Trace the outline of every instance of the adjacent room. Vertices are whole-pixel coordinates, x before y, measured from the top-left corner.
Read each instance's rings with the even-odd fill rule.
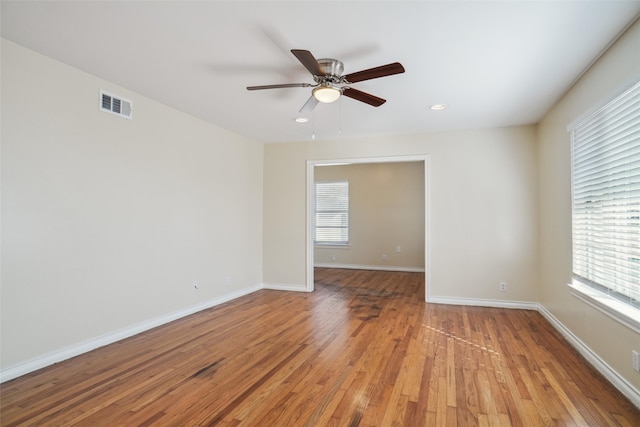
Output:
[[[640,425],[640,5],[640,1],[125,1],[0,1],[1,34],[0,425],[218,425],[223,426]]]

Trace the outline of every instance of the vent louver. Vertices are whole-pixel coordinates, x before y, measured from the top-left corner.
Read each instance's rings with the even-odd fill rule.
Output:
[[[132,119],[132,102],[121,97],[117,96],[111,94],[101,90],[100,93],[100,110],[106,112],[130,119]]]

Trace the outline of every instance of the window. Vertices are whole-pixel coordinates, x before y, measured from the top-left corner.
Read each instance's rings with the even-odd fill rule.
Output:
[[[318,244],[348,244],[349,238],[349,185],[348,181],[335,181],[331,182],[315,182],[315,236],[314,241]]]
[[[640,81],[628,90],[571,128],[572,152],[572,189],[573,203],[572,224],[573,246],[573,268],[574,282],[605,294],[617,304],[624,303],[622,310],[627,313],[631,312],[634,319],[640,318],[636,309],[640,309]]]

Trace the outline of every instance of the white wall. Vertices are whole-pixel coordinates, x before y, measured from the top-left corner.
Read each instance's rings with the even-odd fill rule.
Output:
[[[640,374],[632,370],[632,348],[640,352],[640,335],[596,310],[572,295],[566,285],[571,282],[572,266],[571,225],[571,177],[570,140],[567,126],[604,100],[612,96],[623,86],[640,77],[640,20],[620,39],[610,48],[545,117],[539,126],[540,225],[541,229],[540,262],[541,269],[540,284],[542,304],[577,337],[635,388],[640,391]]]
[[[369,163],[334,166],[316,166],[314,172],[315,181],[328,181],[347,180],[349,184],[349,245],[343,247],[337,246],[324,247],[318,244],[314,250],[315,265],[335,267],[388,269],[396,270],[419,271],[424,269],[425,253],[425,211],[424,162],[405,162],[401,163]],[[384,253],[386,260],[381,259]]]
[[[262,284],[262,144],[256,143],[21,47],[9,41],[2,40],[2,245],[1,356],[3,369],[153,319],[258,287]],[[98,111],[100,88],[133,100],[133,121]],[[199,291],[192,291],[192,281],[199,282]]]
[[[430,210],[430,265],[426,266],[430,276],[429,297],[440,297],[519,301],[538,301],[538,225],[536,135],[534,126],[374,138],[357,140],[321,141],[272,144],[265,146],[264,209],[264,283],[304,289],[306,281],[305,261],[306,239],[306,161],[313,160],[419,155],[429,155]],[[499,293],[498,288],[499,281],[508,281],[508,293]]]

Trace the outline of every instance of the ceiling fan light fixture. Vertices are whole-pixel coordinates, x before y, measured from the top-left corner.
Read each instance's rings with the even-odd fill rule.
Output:
[[[323,84],[323,85],[316,87],[312,92],[314,98],[320,102],[325,103],[331,103],[336,101],[340,97],[341,93],[340,89],[327,85]]]

